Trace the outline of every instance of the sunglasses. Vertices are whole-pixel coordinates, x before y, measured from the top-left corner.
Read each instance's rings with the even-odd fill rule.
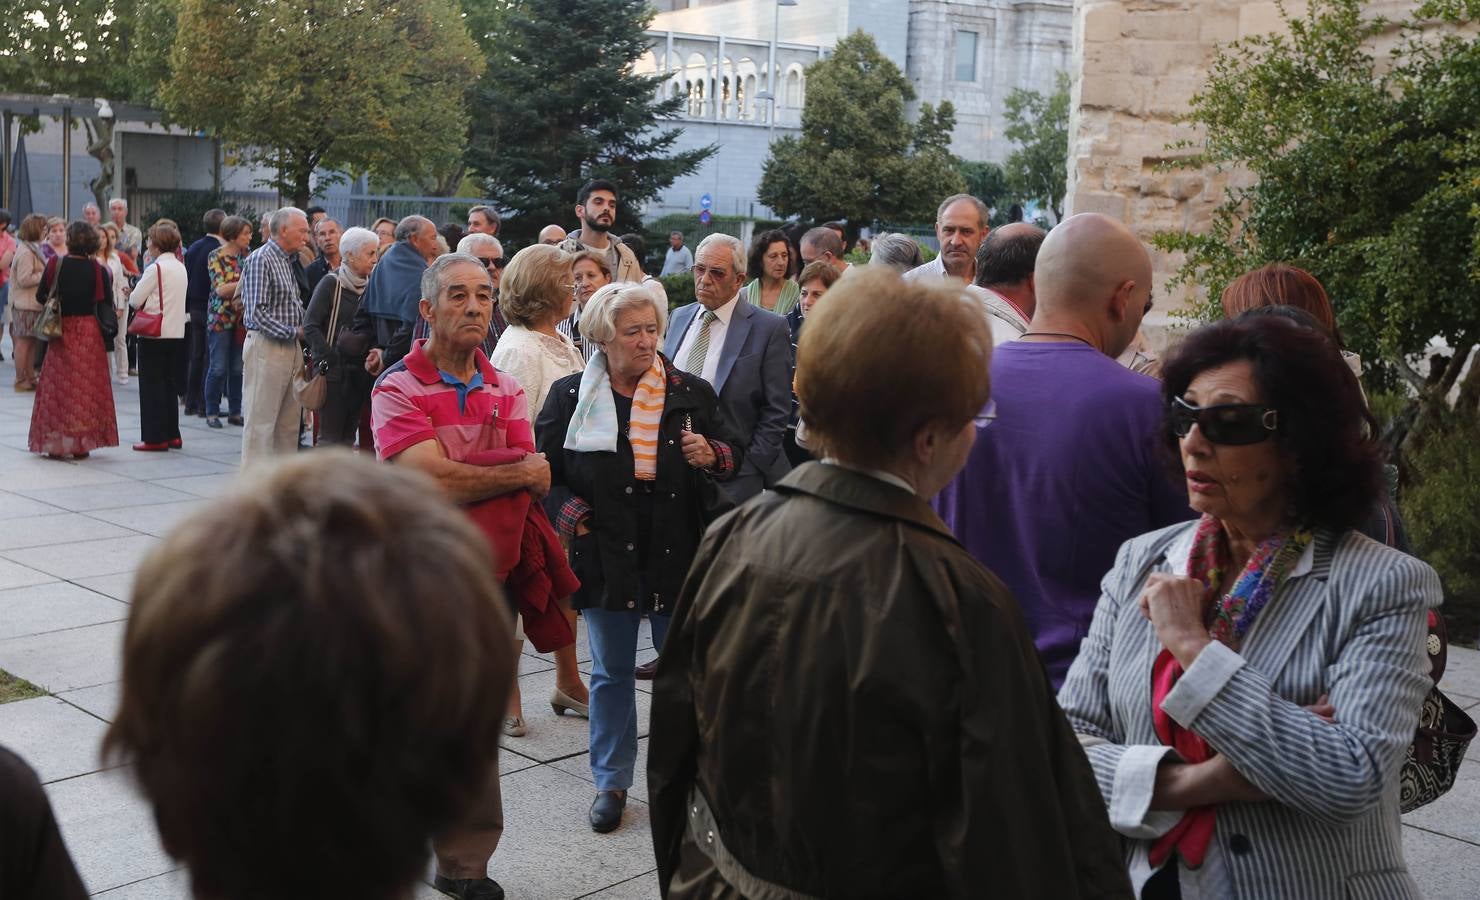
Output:
[[[480,258],[487,268],[492,269],[503,269],[507,265],[508,259],[502,256],[495,258]]]
[[[1193,425],[1197,425],[1203,437],[1212,443],[1231,446],[1249,445],[1259,443],[1269,438],[1279,427],[1278,410],[1256,404],[1230,404],[1201,407],[1191,404],[1180,398],[1174,398],[1167,408],[1167,419],[1172,432],[1179,438],[1186,438]]]

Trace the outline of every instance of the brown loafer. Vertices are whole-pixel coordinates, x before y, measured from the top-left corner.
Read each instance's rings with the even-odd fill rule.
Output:
[[[658,660],[654,659],[653,661],[636,666],[635,671],[635,678],[638,680],[645,680],[650,681],[654,678],[658,664]]]

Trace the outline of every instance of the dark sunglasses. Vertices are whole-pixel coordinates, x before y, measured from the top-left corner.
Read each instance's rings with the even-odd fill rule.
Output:
[[[1202,436],[1212,443],[1233,446],[1257,444],[1267,439],[1279,428],[1278,411],[1272,408],[1253,404],[1230,404],[1201,407],[1189,403],[1179,397],[1172,400],[1167,409],[1167,421],[1173,433],[1179,438],[1186,438],[1194,424],[1198,427]]]
[[[480,258],[487,268],[494,269],[492,268],[502,269],[506,267],[508,260],[505,256],[494,258]]]

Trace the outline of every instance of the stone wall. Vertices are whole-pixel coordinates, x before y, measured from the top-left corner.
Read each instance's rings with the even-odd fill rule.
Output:
[[[1066,213],[1098,211],[1123,220],[1148,242],[1158,230],[1206,231],[1226,189],[1251,178],[1245,171],[1159,171],[1160,164],[1179,155],[1167,147],[1180,140],[1202,141],[1201,131],[1177,120],[1188,111],[1190,98],[1203,86],[1219,45],[1248,36],[1271,33],[1284,25],[1275,3],[1232,0],[1078,0],[1074,12],[1071,110]],[[1162,342],[1168,312],[1189,302],[1191,289],[1170,290],[1166,284],[1183,262],[1181,255],[1152,251],[1157,307],[1147,327],[1154,340]],[[1412,0],[1375,0],[1364,7],[1367,14],[1392,20],[1405,18],[1416,5]],[[1393,47],[1396,35],[1392,30],[1374,42],[1373,51],[1382,54]],[[1304,16],[1307,5],[1295,1],[1286,6],[1291,16]]]

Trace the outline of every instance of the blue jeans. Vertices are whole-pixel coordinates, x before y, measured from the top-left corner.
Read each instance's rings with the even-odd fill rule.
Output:
[[[589,736],[591,768],[598,791],[625,790],[632,786],[637,751],[638,728],[635,692],[635,667],[636,645],[641,618],[641,611],[611,611],[587,607],[580,612],[586,621],[593,659],[590,679]],[[649,615],[655,648],[661,650],[668,627],[669,615]]]
[[[208,417],[220,417],[220,400],[224,386],[229,403],[230,415],[240,417],[242,409],[242,382],[243,364],[242,347],[236,343],[234,330],[207,331],[209,363],[204,390],[204,405]]]

